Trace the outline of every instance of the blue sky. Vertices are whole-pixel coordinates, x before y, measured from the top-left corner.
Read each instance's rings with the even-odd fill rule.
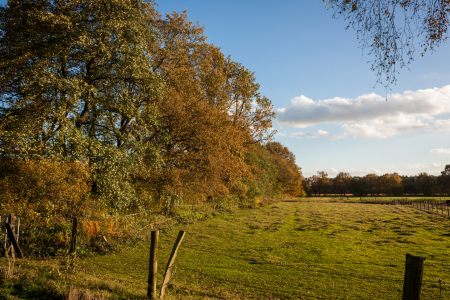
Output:
[[[325,9],[325,4],[319,0],[309,1],[287,0],[277,2],[261,0],[226,0],[159,0],[158,9],[161,13],[180,12],[186,9],[190,19],[205,26],[205,33],[209,42],[219,46],[224,53],[254,72],[262,94],[270,98],[278,115],[273,127],[279,132],[274,138],[285,145],[295,154],[297,162],[307,177],[323,170],[333,177],[340,171],[345,171],[354,176],[370,173],[382,174],[396,172],[406,175],[415,175],[422,171],[438,175],[443,169],[445,164],[450,164],[450,54],[450,43],[444,44],[432,54],[428,53],[422,58],[418,52],[409,68],[400,69],[397,85],[391,86],[386,103],[386,90],[380,85],[373,88],[377,79],[368,62],[371,58],[360,48],[354,30],[345,30],[345,20],[332,18],[332,12]]]
[[[159,2],[158,10],[163,13],[186,10],[191,20],[205,26],[205,33],[209,42],[221,47],[223,53],[255,72],[257,81],[261,86],[261,93],[271,99],[277,112],[277,119],[274,126],[277,131],[276,140],[287,146],[296,156],[297,163],[303,170],[305,176],[310,176],[324,169],[332,177],[340,171],[346,171],[353,175],[363,175],[373,172],[380,174],[395,172],[407,175],[415,175],[421,172],[440,174],[446,164],[450,164],[450,120],[450,87],[443,88],[450,84],[450,44],[445,44],[432,54],[418,55],[408,69],[401,69],[397,82],[388,93],[389,100],[385,102],[386,90],[381,86],[374,87],[377,77],[370,71],[369,56],[363,54],[353,30],[345,30],[345,20],[332,18],[332,12],[325,9],[325,5],[321,0],[309,1],[288,0],[276,2],[248,0],[244,1],[184,0],[166,0]]]

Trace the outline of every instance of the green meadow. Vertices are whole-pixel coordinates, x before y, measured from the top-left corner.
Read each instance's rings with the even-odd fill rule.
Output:
[[[407,206],[374,204],[333,199],[304,198],[299,200],[280,201],[259,209],[234,210],[195,223],[178,225],[161,232],[159,246],[159,284],[161,283],[166,263],[179,230],[185,230],[187,234],[182,243],[175,262],[174,272],[165,299],[388,299],[401,299],[406,253],[426,258],[423,278],[422,299],[450,299],[450,218]],[[16,260],[13,273],[7,279],[4,273],[0,290],[0,299],[146,299],[149,258],[149,242],[143,242],[112,254],[79,258],[74,261],[66,259],[32,260]],[[8,268],[8,262],[3,257],[0,261],[3,272]]]

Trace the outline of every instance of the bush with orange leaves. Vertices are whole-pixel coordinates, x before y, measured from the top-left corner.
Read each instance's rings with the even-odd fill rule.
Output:
[[[53,254],[60,248],[70,242],[71,222],[72,218],[83,214],[87,206],[88,196],[90,189],[88,167],[84,164],[79,162],[67,163],[47,159],[39,161],[28,160],[24,161],[11,161],[1,160],[0,165],[0,214],[14,213],[21,218],[21,246],[29,253],[48,255]]]

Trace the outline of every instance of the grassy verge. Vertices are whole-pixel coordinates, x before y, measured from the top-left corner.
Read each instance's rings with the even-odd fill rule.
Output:
[[[159,249],[159,274],[161,279],[170,251],[179,229],[186,230],[188,234],[182,244],[175,265],[175,273],[166,298],[171,299],[397,299],[401,298],[405,257],[407,253],[426,257],[423,284],[422,299],[449,299],[450,293],[448,267],[450,263],[450,219],[406,206],[357,203],[310,199],[293,202],[278,202],[261,209],[239,210],[187,225],[181,225],[161,233]],[[148,269],[149,243],[145,242],[117,253],[80,259],[74,262],[57,260],[26,260],[16,261],[16,272],[7,280],[4,273],[7,262],[4,258],[0,260],[3,271],[0,293],[0,299],[146,299]]]

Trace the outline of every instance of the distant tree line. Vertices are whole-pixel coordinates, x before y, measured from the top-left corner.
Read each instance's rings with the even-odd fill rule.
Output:
[[[450,196],[450,164],[445,166],[445,168],[439,176],[430,175],[424,172],[420,173],[415,176],[402,176],[397,173],[389,174],[388,173],[381,176],[372,173],[361,177],[357,176],[353,177],[348,173],[344,172],[340,172],[335,178],[329,178],[327,173],[319,170],[318,174],[304,179],[303,186],[305,193],[310,196],[325,195],[329,194],[345,196],[351,194],[359,196]]]

